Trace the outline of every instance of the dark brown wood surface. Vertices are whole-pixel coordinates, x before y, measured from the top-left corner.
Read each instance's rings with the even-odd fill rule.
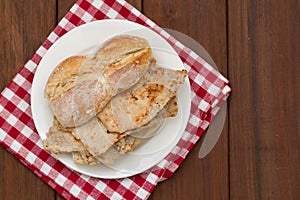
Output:
[[[130,0],[129,2],[162,27],[179,31],[193,38],[205,47],[223,74],[229,78],[233,91],[229,99],[229,105],[226,123],[220,139],[211,153],[203,159],[197,158],[201,142],[197,143],[181,166],[171,178],[159,184],[149,199],[276,199],[300,199],[300,104],[300,36],[300,2],[296,0],[281,1],[281,0],[264,1],[255,0],[238,1],[228,0]],[[0,89],[2,90],[6,85],[28,60],[67,11],[75,2],[75,0],[30,0],[16,1],[0,0],[0,47]],[[0,199],[63,199],[58,194],[23,165],[1,146],[0,151]]]

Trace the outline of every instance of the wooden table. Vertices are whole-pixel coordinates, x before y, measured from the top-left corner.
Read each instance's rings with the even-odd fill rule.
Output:
[[[206,48],[223,74],[229,78],[233,91],[229,99],[229,106],[226,123],[221,137],[213,151],[204,159],[198,160],[199,142],[192,150],[182,165],[170,179],[158,185],[150,199],[277,199],[300,199],[300,38],[300,2],[296,0],[255,0],[236,1],[230,0],[142,0],[130,0],[131,3],[162,27],[176,30],[191,36]],[[0,0],[0,77],[0,89],[2,90],[41,44],[50,32],[76,0],[26,0],[22,1],[12,0]],[[0,151],[0,199],[62,199],[59,195],[17,160],[1,146]]]

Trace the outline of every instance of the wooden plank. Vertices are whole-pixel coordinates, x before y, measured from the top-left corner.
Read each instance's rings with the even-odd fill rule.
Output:
[[[0,72],[1,76],[0,81],[0,88],[1,90],[10,82],[13,77],[33,54],[44,40],[55,25],[55,12],[56,4],[55,0],[45,1],[41,0],[31,1],[6,1],[0,0],[0,6],[2,10],[0,13],[0,47]],[[1,146],[0,149],[0,199],[54,199],[54,193],[52,189],[23,165]]]
[[[230,198],[235,199],[300,199],[300,120],[300,76],[300,55],[300,8],[299,1],[293,0],[282,1],[278,0],[268,1],[236,1],[228,0],[228,38],[229,66],[229,76],[233,90],[230,100],[229,126],[230,140]]]
[[[190,36],[203,45],[210,54],[223,74],[227,75],[227,62],[226,17],[226,1],[215,0],[211,1],[197,0],[179,1],[164,0],[166,1],[148,0],[143,2],[143,10],[145,14],[163,28],[174,29]],[[199,141],[189,154],[187,158],[173,176],[168,180],[158,185],[149,199],[228,199],[229,195],[228,186],[228,157],[227,122],[220,139],[213,151],[205,158],[201,160],[197,157],[200,146]]]

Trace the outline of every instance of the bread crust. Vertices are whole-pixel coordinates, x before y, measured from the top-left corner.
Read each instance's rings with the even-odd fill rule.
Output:
[[[48,80],[46,89],[45,90],[45,97],[49,100],[51,100],[55,98],[75,85],[74,79],[77,74],[79,73],[82,63],[86,60],[86,56],[71,56],[60,63],[55,69],[50,76]]]

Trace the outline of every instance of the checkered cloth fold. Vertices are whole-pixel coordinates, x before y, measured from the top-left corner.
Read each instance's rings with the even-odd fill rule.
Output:
[[[121,0],[114,1],[110,0],[79,0],[70,10],[48,37],[42,45],[2,92],[0,96],[0,143],[26,166],[42,179],[54,189],[67,199],[147,199],[157,184],[161,181],[170,177],[180,165],[196,142],[207,127],[214,116],[226,100],[231,90],[228,86],[228,81],[201,58],[192,51],[183,45],[125,1]],[[174,48],[182,60],[186,69],[187,68],[192,90],[191,112],[188,124],[182,137],[172,152],[158,164],[145,172],[128,178],[107,180],[95,178],[80,174],[69,169],[43,149],[42,143],[33,123],[30,104],[30,91],[34,75],[37,67],[42,58],[53,43],[67,32],[80,25],[93,21],[103,19],[126,19],[138,23],[154,30],[167,40]]]

